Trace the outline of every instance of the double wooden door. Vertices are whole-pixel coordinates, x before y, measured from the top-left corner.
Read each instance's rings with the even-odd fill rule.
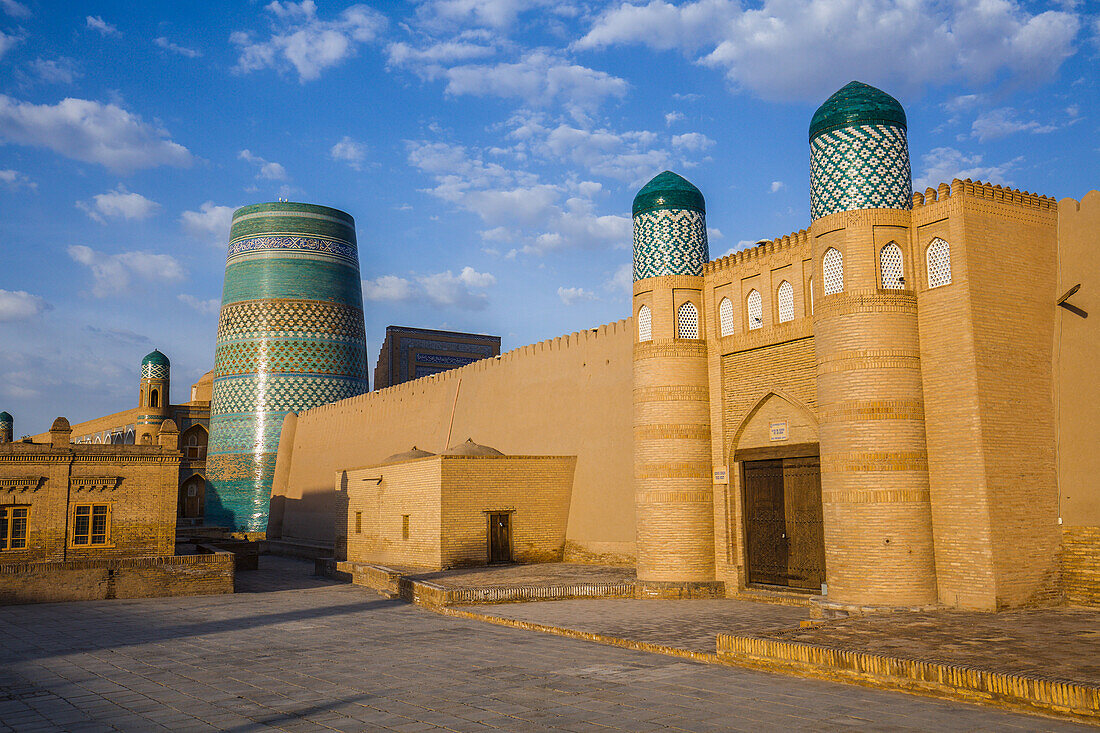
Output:
[[[825,579],[825,564],[819,457],[806,457],[743,462],[744,508],[748,582],[818,591]]]

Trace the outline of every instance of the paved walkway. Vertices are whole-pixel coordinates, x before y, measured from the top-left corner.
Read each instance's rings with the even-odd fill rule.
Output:
[[[206,730],[363,731],[543,731],[758,731],[762,730],[883,731],[969,730],[974,731],[1094,730],[1056,720],[889,692],[710,665],[443,616],[409,604],[387,600],[366,589],[310,577],[313,564],[263,556],[260,571],[239,574],[242,592],[229,596],[109,601],[6,607],[0,613],[0,729],[16,731]]]
[[[454,569],[436,572],[409,572],[409,578],[430,581],[448,588],[531,585],[567,585],[589,583],[613,583],[634,582],[636,575],[634,568],[564,563],[547,563],[523,565],[507,565]]]

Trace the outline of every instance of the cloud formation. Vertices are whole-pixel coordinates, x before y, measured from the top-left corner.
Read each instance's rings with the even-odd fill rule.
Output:
[[[0,289],[0,322],[10,322],[28,320],[52,309],[52,306],[39,296],[33,295],[25,291],[11,291]]]
[[[167,282],[184,279],[185,271],[181,264],[170,255],[153,253],[145,251],[133,251],[110,255],[96,251],[84,245],[73,245],[68,248],[68,253],[73,260],[88,267],[91,271],[93,278],[92,294],[98,298],[121,295],[127,292],[135,278],[142,281]]]
[[[86,16],[86,28],[94,30],[105,36],[120,35],[117,27],[103,20],[101,16]]]
[[[375,40],[387,24],[385,16],[365,5],[352,5],[341,12],[335,20],[322,20],[317,17],[317,7],[313,0],[307,0],[299,3],[274,1],[264,7],[271,16],[272,33],[265,40],[258,40],[252,32],[238,31],[231,34],[230,41],[241,49],[235,69],[238,73],[247,73],[267,68],[281,70],[291,67],[297,72],[300,84],[317,79],[325,69],[335,66],[355,55],[357,45]]]
[[[280,164],[276,162],[271,162],[253,154],[247,149],[239,151],[238,158],[254,165],[258,167],[257,177],[268,180],[281,181],[285,181],[288,177],[285,168]]]
[[[12,17],[23,18],[31,17],[31,11],[24,5],[16,0],[0,0],[0,8],[8,15]]]
[[[183,211],[179,220],[184,229],[192,236],[220,245],[224,245],[228,242],[233,213],[236,207],[215,205],[213,201],[205,201],[198,211]]]
[[[171,140],[163,128],[146,123],[140,116],[131,113],[114,104],[105,104],[90,100],[67,98],[54,105],[31,103],[0,94],[0,140],[17,144],[47,148],[67,157],[83,162],[99,164],[115,172],[124,173],[166,165],[186,168],[192,164],[193,158],[187,148]]]
[[[31,74],[38,80],[46,83],[65,84],[71,84],[82,75],[73,59],[65,57],[49,60],[38,58],[29,63]]]
[[[141,220],[149,218],[157,214],[163,208],[160,204],[139,194],[128,191],[121,183],[115,190],[93,196],[91,201],[78,201],[76,205],[94,220],[102,224],[106,224],[108,219]]]
[[[996,184],[1009,185],[1013,182],[1008,177],[1011,171],[1023,158],[1019,158],[997,165],[983,165],[983,156],[979,154],[968,155],[957,149],[949,147],[938,147],[921,156],[922,173],[913,180],[914,191],[923,191],[928,188],[937,186],[941,183],[949,182],[955,178],[979,180]]]
[[[330,151],[330,156],[334,160],[346,163],[348,166],[355,170],[361,170],[367,156],[367,147],[362,143],[356,141],[348,136],[344,136],[340,141],[333,145]]]
[[[467,265],[456,275],[451,270],[419,276],[412,280],[392,275],[383,276],[362,282],[364,299],[371,301],[402,302],[426,300],[439,307],[467,310],[483,310],[488,304],[488,295],[482,291],[496,283],[496,279],[492,274],[478,272]]]
[[[1003,74],[1018,81],[1033,82],[1049,79],[1075,50],[1074,45],[1081,23],[1077,13],[1062,11],[1034,12],[1017,0],[763,0],[758,8],[733,0],[698,0],[677,5],[661,0],[639,5],[624,3],[601,14],[586,35],[573,45],[580,50],[640,43],[656,50],[679,50],[700,63],[724,70],[731,83],[764,98],[818,100],[822,89],[838,88],[855,77],[889,88],[915,92],[924,86],[960,81],[985,84]]]
[[[13,169],[0,169],[0,183],[11,190],[16,190],[22,187],[25,187],[32,190],[37,189],[37,183],[30,179],[24,174]]]
[[[221,306],[221,301],[216,299],[203,300],[188,294],[179,294],[177,297],[179,301],[200,313],[206,315],[219,314]]]
[[[198,58],[202,56],[202,52],[196,49],[181,46],[171,41],[166,37],[162,36],[154,39],[154,44],[161,48],[188,58]]]
[[[1028,132],[1036,134],[1043,134],[1053,132],[1058,128],[1054,125],[1042,124],[1033,120],[1021,120],[1013,108],[1000,108],[979,114],[972,124],[971,135],[983,143],[987,141],[1005,137],[1020,132]]]
[[[588,302],[598,300],[598,296],[594,293],[586,290],[580,287],[559,287],[557,290],[558,297],[564,305],[570,306],[580,302]]]

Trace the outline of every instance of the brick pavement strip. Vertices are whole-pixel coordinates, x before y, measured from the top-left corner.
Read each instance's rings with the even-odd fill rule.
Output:
[[[977,730],[1088,730],[1072,722],[821,681],[711,665],[438,615],[417,607],[384,599],[363,588],[311,578],[309,564],[264,556],[260,571],[242,575],[244,591],[234,595],[5,607],[0,626],[0,729],[174,730],[449,730],[453,731],[620,730],[922,730],[942,728]],[[68,701],[77,714],[62,726],[34,712],[30,703],[48,699]],[[136,712],[111,703],[128,695],[153,707]]]

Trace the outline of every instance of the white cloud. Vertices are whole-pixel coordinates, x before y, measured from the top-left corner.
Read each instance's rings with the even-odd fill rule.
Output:
[[[23,37],[12,34],[7,34],[0,30],[0,58],[2,58],[7,52],[21,41]]]
[[[666,126],[670,126],[674,123],[685,119],[685,115],[678,111],[671,111],[673,112],[666,113],[664,117],[665,117]]]
[[[26,320],[33,318],[53,308],[52,306],[39,296],[33,295],[24,291],[11,291],[0,289],[0,322],[8,322]]]
[[[311,0],[296,3],[274,1],[264,7],[271,15],[272,33],[266,40],[256,40],[251,32],[233,32],[230,37],[231,42],[240,47],[240,54],[235,70],[241,74],[266,68],[283,69],[293,65],[301,83],[317,79],[325,69],[338,65],[355,54],[357,44],[374,41],[386,25],[386,17],[365,5],[353,5],[343,10],[335,20],[322,20],[318,18],[316,4]]]
[[[570,306],[580,302],[585,302],[598,300],[598,297],[592,292],[579,287],[558,287],[557,293],[562,303],[567,306]]]
[[[1018,158],[999,165],[983,165],[983,156],[979,154],[966,154],[956,149],[948,147],[937,147],[921,157],[923,173],[913,179],[914,191],[923,191],[928,188],[937,187],[940,183],[949,182],[955,178],[979,180],[1006,185],[1011,183],[1008,177],[1011,171],[1023,158]]]
[[[241,159],[258,167],[257,178],[261,178],[271,180],[283,181],[287,180],[287,174],[285,169],[281,164],[274,162],[270,162],[252,153],[247,149],[239,151],[238,158]]]
[[[179,220],[186,231],[196,238],[209,240],[218,245],[223,245],[228,241],[234,207],[216,205],[210,200],[201,205],[199,211],[183,211]]]
[[[203,300],[188,294],[179,294],[177,297],[179,301],[190,307],[200,313],[208,315],[220,313],[221,303],[218,299]]]
[[[786,188],[786,184],[782,181],[777,180],[771,182],[770,187],[770,193],[776,193]]]
[[[6,14],[12,17],[26,18],[31,16],[30,10],[24,5],[14,0],[0,0],[0,6]]]
[[[178,54],[188,58],[198,58],[202,56],[202,52],[196,49],[180,46],[163,36],[154,39],[154,43],[161,48]]]
[[[699,152],[707,149],[714,145],[715,141],[701,133],[695,132],[692,132],[679,135],[675,135],[670,139],[674,147],[694,152]]]
[[[94,220],[102,224],[107,224],[106,219],[139,220],[149,218],[157,214],[162,208],[160,204],[136,193],[130,192],[120,184],[116,190],[93,196],[90,202],[78,201],[76,205]]]
[[[590,49],[637,43],[661,50],[678,49],[701,63],[723,69],[733,84],[766,98],[820,100],[822,89],[837,88],[853,78],[862,78],[878,86],[916,93],[921,87],[959,81],[982,84],[1003,76],[1029,82],[1049,79],[1074,51],[1081,18],[1070,12],[1050,11],[1034,14],[1020,0],[947,0],[938,3],[921,0],[766,0],[745,8],[736,0],[701,0],[674,5],[664,0],[652,0],[643,6],[624,3],[601,14],[575,48]]]
[[[1037,134],[1049,133],[1055,131],[1056,127],[1052,125],[1045,125],[1033,120],[1029,121],[1020,120],[1012,108],[999,108],[980,114],[972,124],[971,135],[981,142],[1005,137],[1018,132],[1029,132]]]
[[[93,276],[92,294],[98,298],[124,294],[129,290],[133,279],[148,281],[177,281],[183,279],[185,271],[181,264],[170,255],[153,253],[145,251],[133,251],[110,255],[98,252],[84,245],[73,245],[68,248],[68,253],[73,260],[90,268]]]
[[[445,92],[452,95],[495,96],[505,98],[518,98],[531,105],[541,107],[558,101],[583,109],[595,108],[607,97],[623,97],[629,87],[626,81],[607,73],[575,64],[544,50],[537,50],[526,53],[519,62],[490,65],[463,65],[437,71],[446,81]]]
[[[345,135],[340,141],[333,145],[330,151],[330,155],[333,160],[344,162],[355,170],[360,170],[367,157],[367,148],[365,144],[358,142]]]
[[[37,189],[37,184],[22,173],[13,169],[0,169],[0,183],[12,190],[16,190],[22,187],[30,189]]]
[[[48,60],[38,58],[28,64],[32,73],[38,79],[46,83],[69,84],[82,75],[77,68],[73,59],[61,57],[56,59]]]
[[[619,266],[609,279],[604,284],[604,288],[612,293],[631,295],[632,291],[633,278],[632,263],[626,262]]]
[[[100,164],[114,171],[125,173],[161,165],[189,167],[193,160],[191,153],[184,147],[170,140],[165,129],[144,122],[140,116],[131,113],[114,104],[104,104],[89,100],[67,98],[54,105],[39,105],[0,95],[0,138],[11,143],[48,148],[67,157],[84,162]]]
[[[416,277],[415,281],[393,275],[385,275],[362,283],[364,299],[371,301],[402,302],[425,299],[437,306],[471,310],[482,310],[488,303],[488,296],[482,290],[495,284],[496,280],[492,274],[478,272],[467,265],[456,275],[450,270]]]
[[[469,61],[494,55],[495,50],[492,46],[455,39],[438,42],[419,48],[403,42],[391,43],[386,50],[389,63],[394,66],[409,66],[433,71],[427,73],[433,76],[439,71],[438,66],[451,63]]]
[[[568,4],[555,0],[431,0],[422,4],[418,9],[418,16],[422,24],[435,28],[446,28],[470,26],[504,31],[513,28],[522,12],[539,7],[550,7],[559,12],[569,12]]]
[[[105,36],[116,35],[120,35],[117,29],[117,27],[103,20],[101,16],[86,16],[86,27],[90,29],[98,32]]]

